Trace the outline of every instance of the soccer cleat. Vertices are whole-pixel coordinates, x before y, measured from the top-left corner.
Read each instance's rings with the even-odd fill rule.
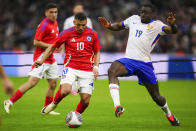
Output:
[[[179,120],[178,120],[172,113],[170,117],[167,117],[167,118],[173,127],[174,126],[180,126]]]
[[[12,105],[11,101],[9,100],[5,100],[4,103],[4,108],[6,113],[9,114],[10,113],[10,109]]]
[[[52,101],[52,103],[46,106],[41,110],[41,114],[44,115],[48,114],[49,113],[57,107],[57,105],[55,105]]]
[[[60,113],[58,112],[52,111],[47,114],[54,115],[60,115]]]
[[[120,115],[122,115],[125,110],[122,106],[119,105],[115,107],[115,115],[116,117],[120,117]]]

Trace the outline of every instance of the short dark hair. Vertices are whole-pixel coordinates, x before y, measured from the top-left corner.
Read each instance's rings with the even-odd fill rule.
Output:
[[[76,14],[74,19],[81,20],[79,21],[86,20],[87,20],[87,18],[85,14],[83,13],[78,13]]]
[[[48,3],[45,8],[45,12],[46,11],[52,8],[57,8],[57,5],[54,3]]]
[[[144,4],[140,7],[149,7],[153,13],[154,11],[155,13],[156,9],[155,6],[153,4],[149,3],[148,4]]]

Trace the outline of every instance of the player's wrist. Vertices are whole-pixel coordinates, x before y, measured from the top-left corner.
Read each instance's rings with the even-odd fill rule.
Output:
[[[98,66],[94,66],[93,69],[95,69],[99,70],[99,67]]]

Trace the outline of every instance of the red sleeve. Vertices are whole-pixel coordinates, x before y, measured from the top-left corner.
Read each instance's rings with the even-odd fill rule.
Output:
[[[57,41],[53,46],[53,47],[58,48],[64,43],[66,42],[67,37],[65,36],[68,36],[64,34],[66,33],[61,32]]]
[[[95,35],[93,49],[93,51],[96,52],[100,51],[101,47],[100,43],[99,42],[98,34],[96,33],[94,33]]]
[[[38,40],[41,41],[46,34],[47,36],[47,30],[48,30],[46,25],[42,25],[44,24],[40,25],[39,25],[36,31],[36,33],[34,39],[34,40]]]

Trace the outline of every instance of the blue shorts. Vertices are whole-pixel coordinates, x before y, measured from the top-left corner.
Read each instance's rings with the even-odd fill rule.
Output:
[[[147,63],[145,62],[132,59],[126,58],[122,58],[117,60],[115,60],[123,64],[127,70],[128,72],[127,76],[137,75],[135,76],[137,76],[139,80],[139,84],[143,85],[144,83],[151,84],[158,84],[158,81],[155,75],[154,70],[152,63],[153,62],[147,62]]]

